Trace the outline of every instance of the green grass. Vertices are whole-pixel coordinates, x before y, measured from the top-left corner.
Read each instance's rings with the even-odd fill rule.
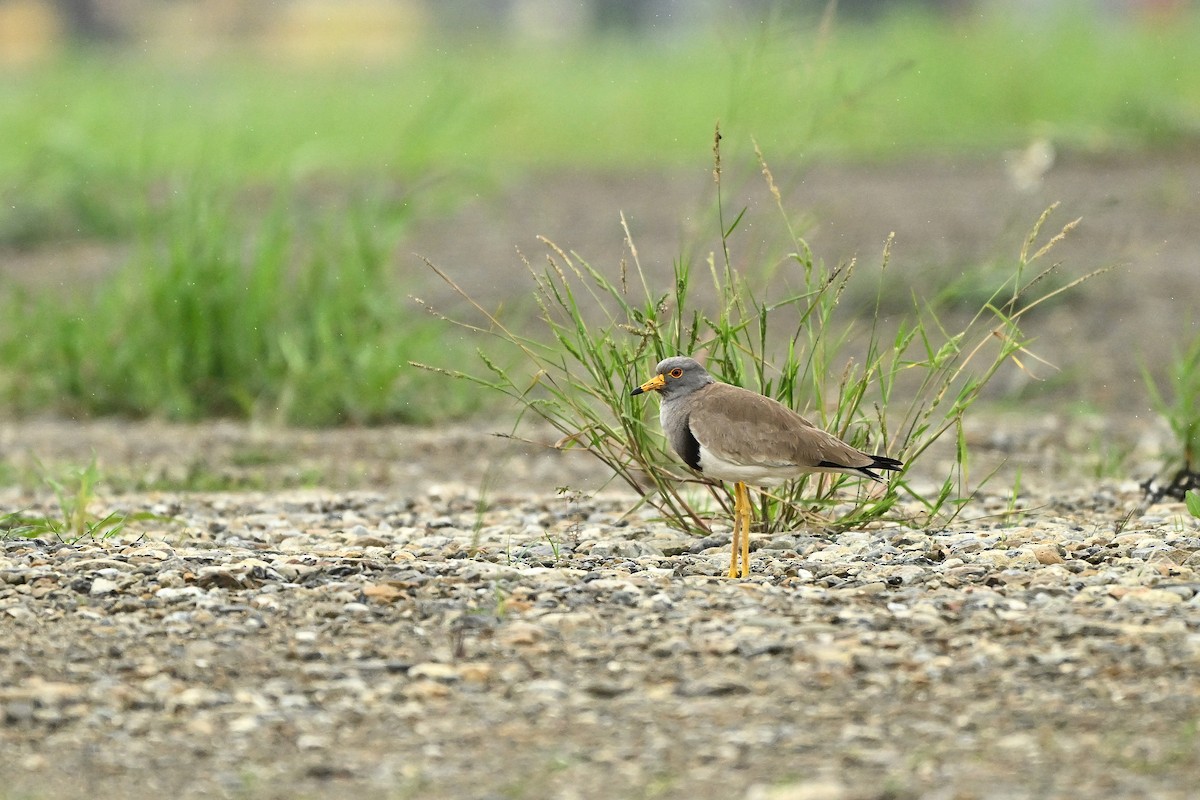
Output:
[[[11,298],[0,323],[0,392],[11,407],[28,411],[49,409],[78,414],[156,415],[179,420],[225,416],[307,425],[444,419],[471,410],[472,398],[438,390],[442,385],[406,364],[422,354],[452,352],[455,344],[413,307],[392,273],[388,216],[370,205],[310,219],[283,198],[265,215],[240,213],[222,194],[209,197],[197,191],[146,216],[151,221],[125,268],[91,295],[67,300],[52,294]]]
[[[880,129],[894,132],[900,147],[914,149],[953,147],[1008,147],[1033,135],[1046,135],[1062,144],[1085,149],[1159,145],[1194,139],[1200,131],[1200,88],[1187,77],[1198,67],[1200,32],[1197,15],[1172,27],[1125,25],[1083,13],[1067,12],[1060,16],[1000,19],[982,17],[949,27],[932,26],[916,17],[897,18],[884,38],[891,57],[912,64],[885,93],[895,107],[870,110]],[[886,150],[886,143],[862,144]]]
[[[756,139],[779,159],[818,154],[879,157],[931,150],[995,148],[1018,145],[1036,133],[1082,147],[1143,146],[1194,138],[1200,129],[1200,14],[1168,27],[1111,24],[1076,13],[1032,19],[985,17],[948,21],[907,13],[871,26],[790,21],[729,29],[699,38],[657,43],[611,37],[565,45],[463,39],[432,42],[403,59],[377,65],[290,65],[244,57],[184,64],[133,56],[80,55],[45,68],[6,71],[0,87],[0,183],[62,191],[63,176],[155,178],[204,168],[244,181],[335,174],[476,172],[488,175],[518,167],[692,165],[707,147],[707,131],[718,118],[733,141]]]
[[[1071,232],[1077,219],[1049,238],[1042,233],[1053,207],[1036,220],[1009,276],[960,327],[954,327],[934,307],[915,298],[908,313],[885,322],[878,313],[865,319],[841,305],[848,287],[862,276],[856,262],[829,265],[818,258],[795,230],[765,161],[761,167],[793,250],[781,265],[735,267],[743,225],[761,237],[763,221],[747,219],[747,210],[726,217],[720,198],[720,134],[715,148],[721,250],[702,263],[678,261],[672,287],[651,289],[631,240],[617,280],[548,241],[548,267],[530,270],[545,335],[531,337],[458,288],[450,274],[430,264],[478,312],[472,320],[449,320],[484,337],[481,372],[431,367],[505,396],[519,404],[517,427],[525,416],[539,418],[562,433],[558,448],[579,448],[604,462],[616,476],[682,530],[705,531],[713,503],[731,509],[726,488],[687,473],[666,448],[646,398],[629,396],[662,358],[682,354],[698,356],[718,379],[758,391],[804,412],[815,424],[863,450],[901,458],[907,465],[881,493],[841,476],[806,476],[761,497],[758,518],[766,530],[791,530],[807,523],[846,528],[897,516],[901,493],[920,507],[903,518],[932,527],[949,523],[987,479],[971,481],[963,420],[990,381],[1003,367],[1022,368],[1036,360],[1020,327],[1027,314],[1096,273],[1063,283],[1052,280],[1060,265],[1045,262],[1053,247]],[[943,437],[953,439],[955,458],[941,485],[926,488],[908,480],[906,471]],[[883,297],[891,243],[889,238],[874,278],[877,299]],[[509,370],[488,354],[510,352],[523,367]],[[696,284],[710,276],[715,300],[704,300]]]
[[[1166,497],[1187,502],[1189,510],[1194,512],[1200,505],[1192,488],[1200,485],[1200,334],[1197,334],[1181,350],[1177,348],[1167,366],[1167,374],[1161,381],[1157,380],[1148,367],[1143,363],[1143,381],[1151,397],[1152,406],[1167,424],[1173,435],[1169,450],[1163,454],[1165,480],[1155,488],[1150,488],[1158,479],[1153,479],[1145,484],[1148,496],[1155,501]]]
[[[1168,373],[1161,382],[1143,364],[1143,378],[1151,396],[1153,407],[1167,423],[1175,438],[1173,444],[1176,449],[1168,458],[1168,465],[1173,469],[1192,474],[1200,474],[1200,333],[1181,350],[1176,350],[1167,366]]]

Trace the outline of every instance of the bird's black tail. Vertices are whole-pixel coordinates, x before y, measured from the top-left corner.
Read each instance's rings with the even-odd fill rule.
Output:
[[[885,482],[883,478],[877,473],[871,470],[876,469],[890,471],[898,471],[902,469],[904,465],[900,460],[884,456],[876,455],[871,456],[874,460],[871,464],[857,469],[858,472],[878,482]]]
[[[862,454],[873,459],[870,464],[860,467],[849,466],[830,461],[823,461],[816,465],[821,470],[851,474],[858,474],[879,482],[885,482],[881,476],[871,470],[876,469],[895,471],[902,469],[904,464],[899,460],[884,456]]]

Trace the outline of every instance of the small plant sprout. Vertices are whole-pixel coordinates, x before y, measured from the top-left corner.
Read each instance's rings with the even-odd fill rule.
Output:
[[[1113,535],[1118,536],[1125,532],[1134,519],[1142,513],[1143,509],[1139,506],[1130,507],[1113,522]]]
[[[555,564],[561,560],[560,545],[558,541],[553,537],[551,536],[549,531],[545,530],[543,533],[543,537],[550,548],[552,553]]]
[[[1005,519],[1009,524],[1013,524],[1019,521],[1024,516],[1025,510],[1021,501],[1020,495],[1022,476],[1022,470],[1018,468],[1015,475],[1014,483],[1008,498],[1005,513]]]
[[[69,469],[62,478],[53,477],[43,467],[41,480],[55,495],[59,511],[58,515],[32,515],[21,512],[14,512],[0,517],[0,538],[36,538],[48,536],[63,542],[74,543],[84,539],[108,539],[120,533],[129,521],[160,520],[165,519],[148,511],[130,514],[113,511],[101,517],[90,511],[96,500],[96,488],[102,479],[94,457],[87,467]]]

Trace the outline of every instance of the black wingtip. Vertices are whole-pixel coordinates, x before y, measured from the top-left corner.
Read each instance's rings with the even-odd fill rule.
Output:
[[[872,455],[873,462],[863,467],[848,467],[828,461],[823,461],[817,466],[821,467],[842,470],[848,473],[856,473],[882,483],[887,481],[872,469],[877,469],[891,471],[897,471],[903,468],[903,462],[896,459],[884,456]]]
[[[903,463],[899,460],[885,456],[873,455],[873,463],[859,470],[863,474],[878,482],[886,482],[884,478],[871,470],[876,469],[890,471],[898,471],[903,469]]]
[[[904,466],[903,462],[897,459],[884,456],[875,455],[871,457],[875,460],[870,466],[871,467],[886,470],[893,470],[891,471],[901,470]]]

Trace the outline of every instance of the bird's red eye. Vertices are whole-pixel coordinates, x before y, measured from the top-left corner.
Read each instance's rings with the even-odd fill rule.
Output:
[[[674,368],[669,373],[670,377],[675,378],[680,378],[683,374],[683,370],[680,368]]]

